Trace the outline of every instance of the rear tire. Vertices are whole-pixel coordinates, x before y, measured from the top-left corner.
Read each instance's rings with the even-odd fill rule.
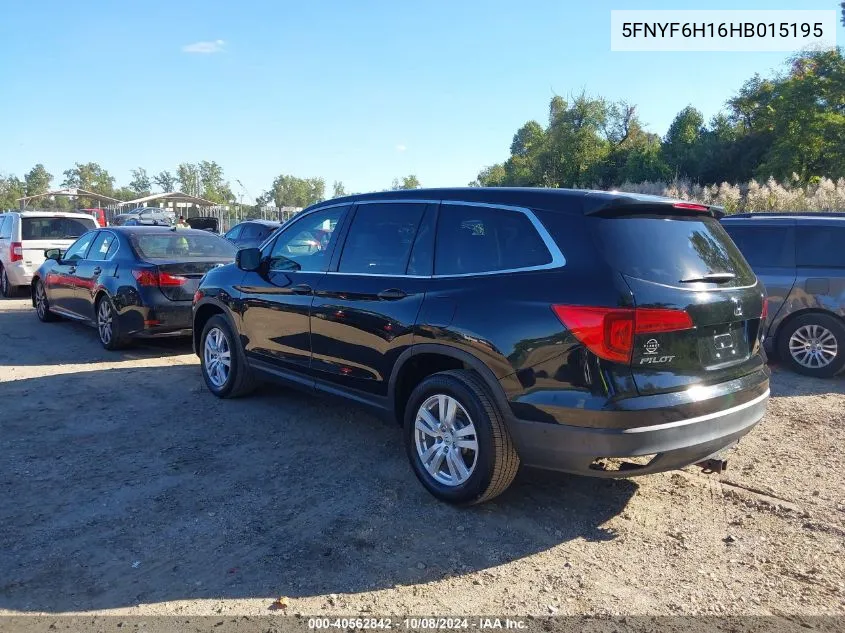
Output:
[[[225,317],[219,314],[210,318],[203,329],[200,339],[199,349],[202,374],[209,391],[219,398],[234,398],[246,395],[255,389],[257,382],[251,369],[248,364],[242,347]]]
[[[458,505],[471,505],[488,501],[505,491],[516,476],[520,461],[504,422],[504,417],[482,381],[474,372],[463,370],[451,370],[429,376],[414,389],[407,404],[404,423],[404,435],[407,454],[415,474],[426,489],[439,500]]]
[[[96,323],[99,339],[103,347],[110,351],[114,351],[119,350],[127,346],[129,339],[121,331],[119,315],[116,310],[111,300],[107,295],[103,295],[96,303]]]
[[[40,321],[45,322],[52,322],[57,321],[59,317],[50,310],[49,300],[47,299],[46,290],[41,280],[37,280],[33,292],[33,300],[37,315]]]
[[[9,298],[13,298],[16,294],[16,287],[11,285],[9,281],[8,276],[4,268],[0,264],[0,293],[4,297]]]
[[[830,378],[845,368],[845,323],[833,315],[818,313],[809,313],[791,320],[778,332],[777,347],[778,355],[793,371],[810,376],[822,378]]]

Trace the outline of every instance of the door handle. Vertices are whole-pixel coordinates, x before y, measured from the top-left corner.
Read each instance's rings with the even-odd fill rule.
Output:
[[[407,293],[399,289],[387,289],[378,293],[378,298],[382,300],[398,300],[406,297]]]
[[[71,274],[75,273],[76,271],[76,267],[74,266],[72,267],[70,267],[68,272]]]
[[[92,271],[94,275],[97,275],[101,273],[102,271],[101,267],[97,266]]]
[[[310,285],[306,284],[299,284],[292,287],[291,290],[294,294],[305,295],[312,294],[312,289]]]

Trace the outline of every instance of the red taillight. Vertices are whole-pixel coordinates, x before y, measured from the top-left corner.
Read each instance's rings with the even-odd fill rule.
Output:
[[[21,261],[23,258],[23,253],[22,244],[19,242],[11,242],[10,245],[10,261],[12,262]]]
[[[131,272],[140,286],[151,286],[168,287],[181,286],[187,282],[187,278],[179,276],[171,275],[167,273],[148,269],[136,269]]]
[[[553,305],[552,308],[556,315],[578,340],[599,357],[616,362],[630,362],[635,335],[668,332],[693,328],[692,320],[686,311],[674,309],[627,308],[613,308]]]
[[[703,212],[709,212],[711,207],[704,205],[697,204],[695,203],[679,202],[673,204],[673,208]]]
[[[763,301],[761,319],[762,320],[766,320],[768,315],[768,301],[769,301],[768,297],[767,297],[763,299]]]
[[[201,289],[197,289],[194,294],[193,298],[192,303],[195,304],[201,300],[204,296],[204,294],[202,290]]]

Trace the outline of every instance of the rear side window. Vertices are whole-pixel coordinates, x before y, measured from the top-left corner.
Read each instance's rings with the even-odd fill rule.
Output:
[[[6,228],[7,223],[11,226],[11,221],[9,220],[9,216],[0,216],[0,237],[8,238],[10,236],[6,234]]]
[[[113,244],[116,240],[115,234],[108,231],[101,231],[95,240],[87,256],[87,259],[94,260],[104,260],[109,259],[109,252]]]
[[[794,230],[792,226],[744,226],[726,222],[723,226],[736,244],[752,268],[773,267],[795,267],[795,258]]]
[[[426,207],[424,203],[377,203],[360,205],[357,209],[344,246],[339,265],[339,271],[349,273],[363,273],[387,275],[400,275],[405,274],[413,242]]]
[[[829,226],[799,226],[795,228],[797,233],[796,246],[796,260],[798,266],[845,268],[845,227]]]
[[[732,273],[736,276],[732,281],[721,285],[725,287],[751,285],[755,280],[755,275],[736,246],[719,223],[714,218],[686,217],[625,216],[609,218],[592,218],[593,232],[601,254],[612,267],[628,276],[669,285],[678,285],[682,280],[699,278],[710,273]]]
[[[94,218],[89,219],[57,217],[23,217],[21,221],[21,240],[76,239],[89,230],[97,228]]]
[[[552,262],[552,256],[530,219],[524,213],[490,207],[452,204],[443,204],[440,208],[436,235],[435,258],[435,275],[467,274],[520,269],[544,265]]]

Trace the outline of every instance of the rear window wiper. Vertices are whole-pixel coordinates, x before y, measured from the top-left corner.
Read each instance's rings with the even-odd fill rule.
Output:
[[[726,283],[732,280],[737,276],[734,273],[726,272],[720,273],[709,273],[701,276],[688,278],[680,280],[680,283],[694,283],[698,282],[721,283]]]

